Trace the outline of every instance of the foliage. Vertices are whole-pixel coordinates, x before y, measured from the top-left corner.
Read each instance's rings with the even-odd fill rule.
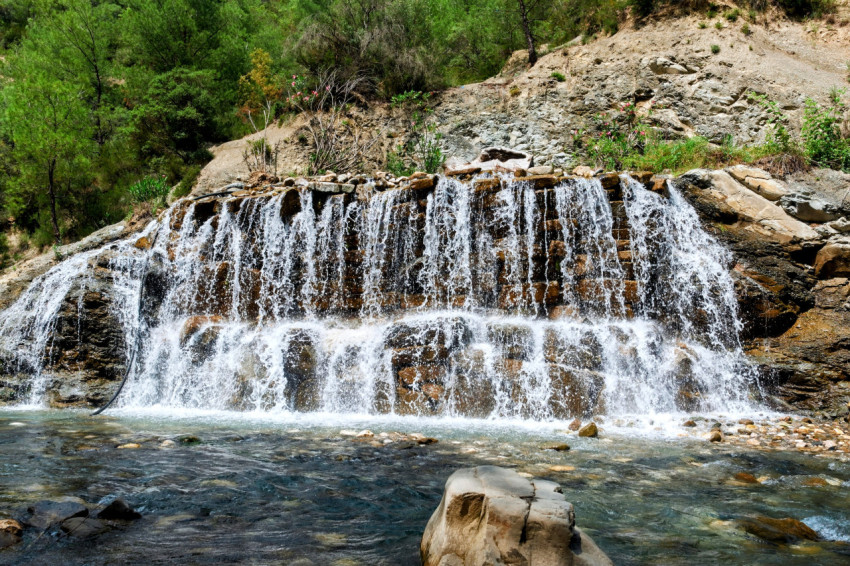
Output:
[[[337,72],[327,71],[322,74],[310,89],[305,78],[293,75],[285,101],[297,112],[304,115],[311,149],[310,160],[310,173],[317,173],[330,170],[343,171],[357,168],[362,161],[364,155],[379,139],[377,135],[368,136],[353,126],[347,118],[355,91],[362,82],[362,78],[339,79]]]
[[[128,192],[131,196],[132,200],[136,203],[163,201],[171,190],[163,176],[151,176],[139,180],[128,188]]]
[[[716,44],[712,44],[710,48],[713,55],[714,54],[719,54],[721,50],[720,46]]]
[[[564,74],[557,71],[553,72],[552,72],[550,76],[559,82],[563,82],[567,79],[566,78]]]
[[[186,170],[185,174],[179,183],[173,190],[171,194],[174,199],[179,199],[189,195],[197,178],[202,168],[198,165],[194,165]]]
[[[283,99],[282,80],[272,72],[271,56],[265,50],[257,48],[251,54],[251,71],[239,78],[239,90],[242,103],[239,113],[251,127],[254,133],[259,135],[258,139],[251,141],[243,153],[243,158],[250,172],[258,171],[277,173],[278,157],[280,149],[279,143],[272,146],[268,141],[266,130],[275,117],[277,108]],[[293,75],[293,88],[296,84],[297,76]]]
[[[215,143],[261,131],[288,112],[306,111],[310,123],[301,133],[313,156],[313,171],[359,163],[364,148],[377,140],[377,134],[366,135],[349,126],[350,104],[373,95],[391,100],[394,107],[421,114],[421,126],[401,148],[396,148],[386,157],[400,160],[399,168],[434,168],[442,160],[441,140],[432,125],[426,125],[429,93],[449,85],[477,81],[497,73],[515,50],[528,47],[521,13],[524,13],[532,40],[555,47],[580,37],[585,41],[616,32],[630,13],[651,18],[655,13],[693,11],[712,19],[721,8],[708,0],[4,0],[0,2],[0,44],[3,50],[0,98],[0,211],[4,219],[14,218],[14,228],[36,247],[77,238],[125,217],[133,201],[126,189],[141,178],[164,176],[167,185],[179,184],[175,194],[189,191],[200,167],[210,159],[209,148]],[[778,6],[793,18],[808,18],[832,12],[835,0],[738,0],[726,16]],[[823,160],[837,163],[842,158],[830,130],[813,116],[807,144]],[[266,141],[251,147],[246,157],[255,169],[276,168],[275,151]],[[336,86],[329,98],[320,87],[332,68]],[[621,141],[595,142],[612,145],[599,155],[615,154]],[[300,91],[303,95],[296,101],[285,97]],[[519,88],[510,87],[511,97],[521,95]],[[654,148],[652,140],[643,140],[643,148]],[[289,93],[294,74],[300,83]],[[13,225],[4,220],[0,233]],[[323,95],[303,97],[314,90]]]
[[[391,101],[392,108],[408,105],[412,105],[422,107],[426,105],[431,96],[431,93],[418,91],[408,91],[392,96]]]
[[[411,135],[406,144],[400,144],[388,152],[386,159],[387,170],[396,175],[408,175],[418,170],[430,173],[436,173],[446,160],[441,147],[442,134],[436,131],[436,125],[426,122],[430,111],[426,109],[423,113],[415,109],[408,118]]]
[[[848,106],[841,100],[846,91],[842,89],[834,89],[830,92],[827,105],[821,105],[811,99],[806,100],[801,133],[806,153],[811,162],[817,166],[843,170],[850,170],[850,143],[842,131],[845,124],[845,114]]]
[[[770,99],[765,95],[750,92],[749,99],[759,104],[767,112],[767,122],[769,128],[766,139],[766,144],[770,153],[799,153],[799,146],[793,138],[787,126],[788,118],[776,102]]]

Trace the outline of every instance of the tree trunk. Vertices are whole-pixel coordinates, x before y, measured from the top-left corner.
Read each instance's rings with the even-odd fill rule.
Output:
[[[50,202],[52,226],[53,224],[54,237],[56,245],[61,245],[61,236],[58,221],[56,205],[56,197],[54,173],[55,173],[56,160],[52,159],[48,165],[48,191]]]
[[[525,0],[518,0],[520,12],[522,28],[526,38],[528,50],[528,60],[530,66],[534,66],[538,59],[536,51],[534,38],[532,33],[528,15],[528,11]]]

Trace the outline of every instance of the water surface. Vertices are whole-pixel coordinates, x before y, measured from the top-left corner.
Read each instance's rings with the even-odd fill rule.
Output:
[[[28,530],[21,545],[0,552],[2,564],[216,563],[377,565],[418,564],[418,546],[422,530],[439,502],[446,478],[458,467],[497,464],[559,482],[577,511],[577,521],[618,564],[847,564],[850,559],[850,491],[850,467],[842,460],[790,453],[760,452],[690,440],[613,431],[596,440],[565,435],[563,425],[497,424],[489,422],[312,415],[282,416],[206,413],[181,418],[167,417],[167,410],[93,418],[79,412],[5,410],[0,415],[0,516],[24,516],[27,505],[43,499],[79,498],[92,505],[111,495],[122,496],[144,514],[142,519],[89,540],[75,540],[52,530],[42,533]],[[742,533],[733,521],[751,515],[799,518],[833,541],[786,545],[769,544]],[[440,439],[434,446],[395,441],[378,447],[380,432],[419,432]],[[368,428],[377,435],[369,440],[340,435],[340,431]],[[762,479],[759,485],[740,484],[733,477],[742,471]],[[573,449],[564,453],[541,449],[552,441],[567,442]],[[826,480],[821,487],[809,487],[813,477]],[[127,443],[139,443],[140,449],[116,448]],[[169,438],[177,444],[171,448],[161,446]]]

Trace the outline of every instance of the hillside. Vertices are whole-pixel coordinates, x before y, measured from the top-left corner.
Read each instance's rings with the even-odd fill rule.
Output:
[[[629,20],[616,34],[582,45],[580,40],[556,49],[542,57],[532,69],[524,63],[527,52],[516,52],[499,75],[478,83],[452,88],[434,95],[424,106],[434,110],[427,119],[441,136],[444,155],[468,161],[486,146],[505,146],[533,153],[537,164],[576,165],[585,160],[574,143],[578,132],[598,130],[595,116],[606,114],[612,122],[623,115],[622,106],[635,103],[639,114],[665,138],[701,136],[718,145],[730,134],[737,145],[763,142],[768,132],[768,111],[749,96],[759,93],[776,102],[789,117],[791,127],[798,131],[807,97],[823,102],[832,88],[847,86],[850,51],[850,27],[822,22],[801,23],[785,19],[762,19],[759,23],[731,22],[719,16],[710,21],[700,14],[644,21],[640,26]],[[409,129],[410,116],[421,108],[376,102],[353,108],[349,117],[360,132],[380,139],[369,153],[365,172],[385,168],[387,152],[416,134]],[[211,148],[214,158],[201,174],[193,194],[204,193],[248,175],[242,156],[247,142],[261,137],[257,134]],[[267,129],[270,144],[281,143],[280,170],[281,175],[306,173],[311,148],[304,140],[304,120],[298,117]],[[562,73],[564,81],[556,80],[552,73]],[[721,49],[713,55],[712,44]],[[750,35],[741,30],[748,24]]]

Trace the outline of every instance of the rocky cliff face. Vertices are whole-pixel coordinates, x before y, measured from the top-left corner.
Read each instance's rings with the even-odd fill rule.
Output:
[[[27,322],[10,351],[8,313],[4,328],[2,395],[7,402],[27,399],[36,365],[50,405],[98,405],[105,400],[123,374],[127,348],[127,292],[137,281],[142,287],[143,318],[175,321],[176,326],[149,327],[140,334],[150,366],[140,371],[187,375],[187,381],[174,384],[172,402],[183,403],[193,388],[215,390],[222,408],[358,409],[355,400],[368,393],[365,410],[419,414],[454,414],[483,417],[507,410],[526,417],[561,418],[628,409],[622,399],[645,395],[660,408],[709,409],[715,360],[705,348],[734,348],[734,310],[724,311],[723,287],[701,273],[706,266],[684,271],[669,261],[703,241],[688,239],[688,249],[670,239],[684,227],[658,215],[671,213],[666,178],[635,174],[632,182],[609,173],[592,180],[550,175],[479,178],[474,167],[447,181],[423,174],[409,178],[332,176],[315,179],[257,179],[255,186],[222,195],[179,202],[160,219],[160,230],[78,254],[40,285],[54,293],[50,316],[34,294],[25,293],[16,307]],[[843,415],[848,398],[848,251],[842,174],[821,171],[782,182],[757,169],[737,167],[724,171],[693,171],[671,182],[699,211],[703,225],[734,252],[724,270],[732,274],[746,348],[774,404]],[[368,338],[340,342],[339,331],[308,322],[317,315],[357,320],[402,317]],[[626,321],[637,315],[669,326],[642,343],[637,326],[597,324],[610,317]],[[541,323],[469,317],[466,306],[552,321]],[[461,309],[438,317],[408,318],[428,305]],[[455,219],[467,209],[469,241],[458,235]],[[307,318],[269,337],[265,325]],[[624,374],[619,397],[612,394],[608,373]],[[656,388],[673,382],[668,408]],[[328,399],[328,379],[335,380],[333,397]],[[820,213],[821,223],[803,221]],[[9,281],[9,290],[27,288]]]
[[[749,355],[757,363],[765,384],[777,395],[776,400],[794,408],[822,411],[830,415],[846,415],[850,401],[850,272],[850,238],[848,232],[850,176],[832,171],[821,170],[795,176],[786,183],[772,179],[764,171],[738,166],[723,172],[693,171],[678,179],[677,184],[700,212],[707,225],[735,254],[736,262],[732,269],[736,282]]]

